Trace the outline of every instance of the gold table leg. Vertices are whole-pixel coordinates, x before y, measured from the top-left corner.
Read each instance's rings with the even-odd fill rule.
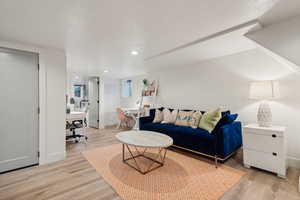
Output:
[[[136,152],[139,154],[135,155],[134,155],[129,145],[125,144],[122,144],[122,152],[123,162],[132,168],[144,175],[154,170],[163,166],[164,164],[167,151],[167,148],[159,148],[156,156],[154,159],[145,155],[145,153],[147,150],[147,148],[144,148],[143,152],[142,150],[142,154],[135,146]],[[147,170],[142,170],[142,169],[138,163],[137,159],[135,159],[139,157],[142,157],[152,161],[147,168]],[[128,151],[130,156],[129,158],[125,158],[125,154],[126,148]],[[128,162],[130,160],[134,160],[135,165],[133,165]],[[159,165],[155,167],[152,167],[155,163]],[[159,158],[160,160],[160,161],[158,160]]]

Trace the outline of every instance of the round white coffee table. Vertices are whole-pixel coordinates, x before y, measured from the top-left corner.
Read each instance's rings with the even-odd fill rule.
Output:
[[[167,152],[167,148],[173,144],[173,139],[166,135],[160,133],[149,131],[140,131],[128,131],[117,133],[116,137],[122,144],[122,148],[123,162],[136,170],[142,174],[146,174],[151,171],[158,168],[163,166]],[[137,161],[136,157],[143,157],[151,161],[152,161],[145,171],[140,166]],[[155,148],[159,150],[155,158],[151,158],[145,155],[146,151],[151,148]],[[126,148],[128,150],[130,157],[125,159],[125,152]],[[127,162],[130,160],[134,160],[135,166]],[[138,155],[133,154],[132,148],[134,148]],[[142,148],[144,150],[139,152],[138,148]],[[155,167],[152,167],[155,163],[159,164]]]

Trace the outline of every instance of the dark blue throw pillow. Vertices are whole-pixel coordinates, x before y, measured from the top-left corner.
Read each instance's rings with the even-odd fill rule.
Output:
[[[231,114],[229,110],[225,111],[224,111],[221,113],[222,117],[228,114]]]
[[[222,116],[222,117],[217,124],[212,132],[214,134],[223,126],[227,124],[233,123],[237,118],[238,116],[238,114],[234,114],[226,113],[226,114]]]
[[[228,114],[224,115],[225,120],[224,118],[225,124],[229,124],[233,122],[237,119],[238,115],[239,114]]]

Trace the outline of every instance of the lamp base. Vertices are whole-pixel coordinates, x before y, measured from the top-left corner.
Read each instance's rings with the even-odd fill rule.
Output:
[[[266,102],[262,102],[259,107],[257,115],[257,121],[259,126],[264,127],[271,127],[272,125],[272,116],[271,109],[268,103],[268,102],[264,101]]]

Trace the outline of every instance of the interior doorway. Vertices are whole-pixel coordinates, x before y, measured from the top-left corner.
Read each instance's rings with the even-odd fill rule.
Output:
[[[39,103],[38,90],[39,86],[38,69],[38,54],[29,52],[4,48],[0,48],[0,100],[1,98],[0,107],[0,172],[4,172],[24,167],[38,164],[39,160],[39,146],[38,142],[39,126],[38,124],[39,120],[38,112]]]
[[[84,113],[86,121],[85,122],[87,127],[94,128],[99,128],[99,107],[100,109],[99,102],[99,77],[93,76],[88,76],[72,73],[69,84],[70,89],[68,90],[70,91],[67,98],[68,112],[70,115]]]

